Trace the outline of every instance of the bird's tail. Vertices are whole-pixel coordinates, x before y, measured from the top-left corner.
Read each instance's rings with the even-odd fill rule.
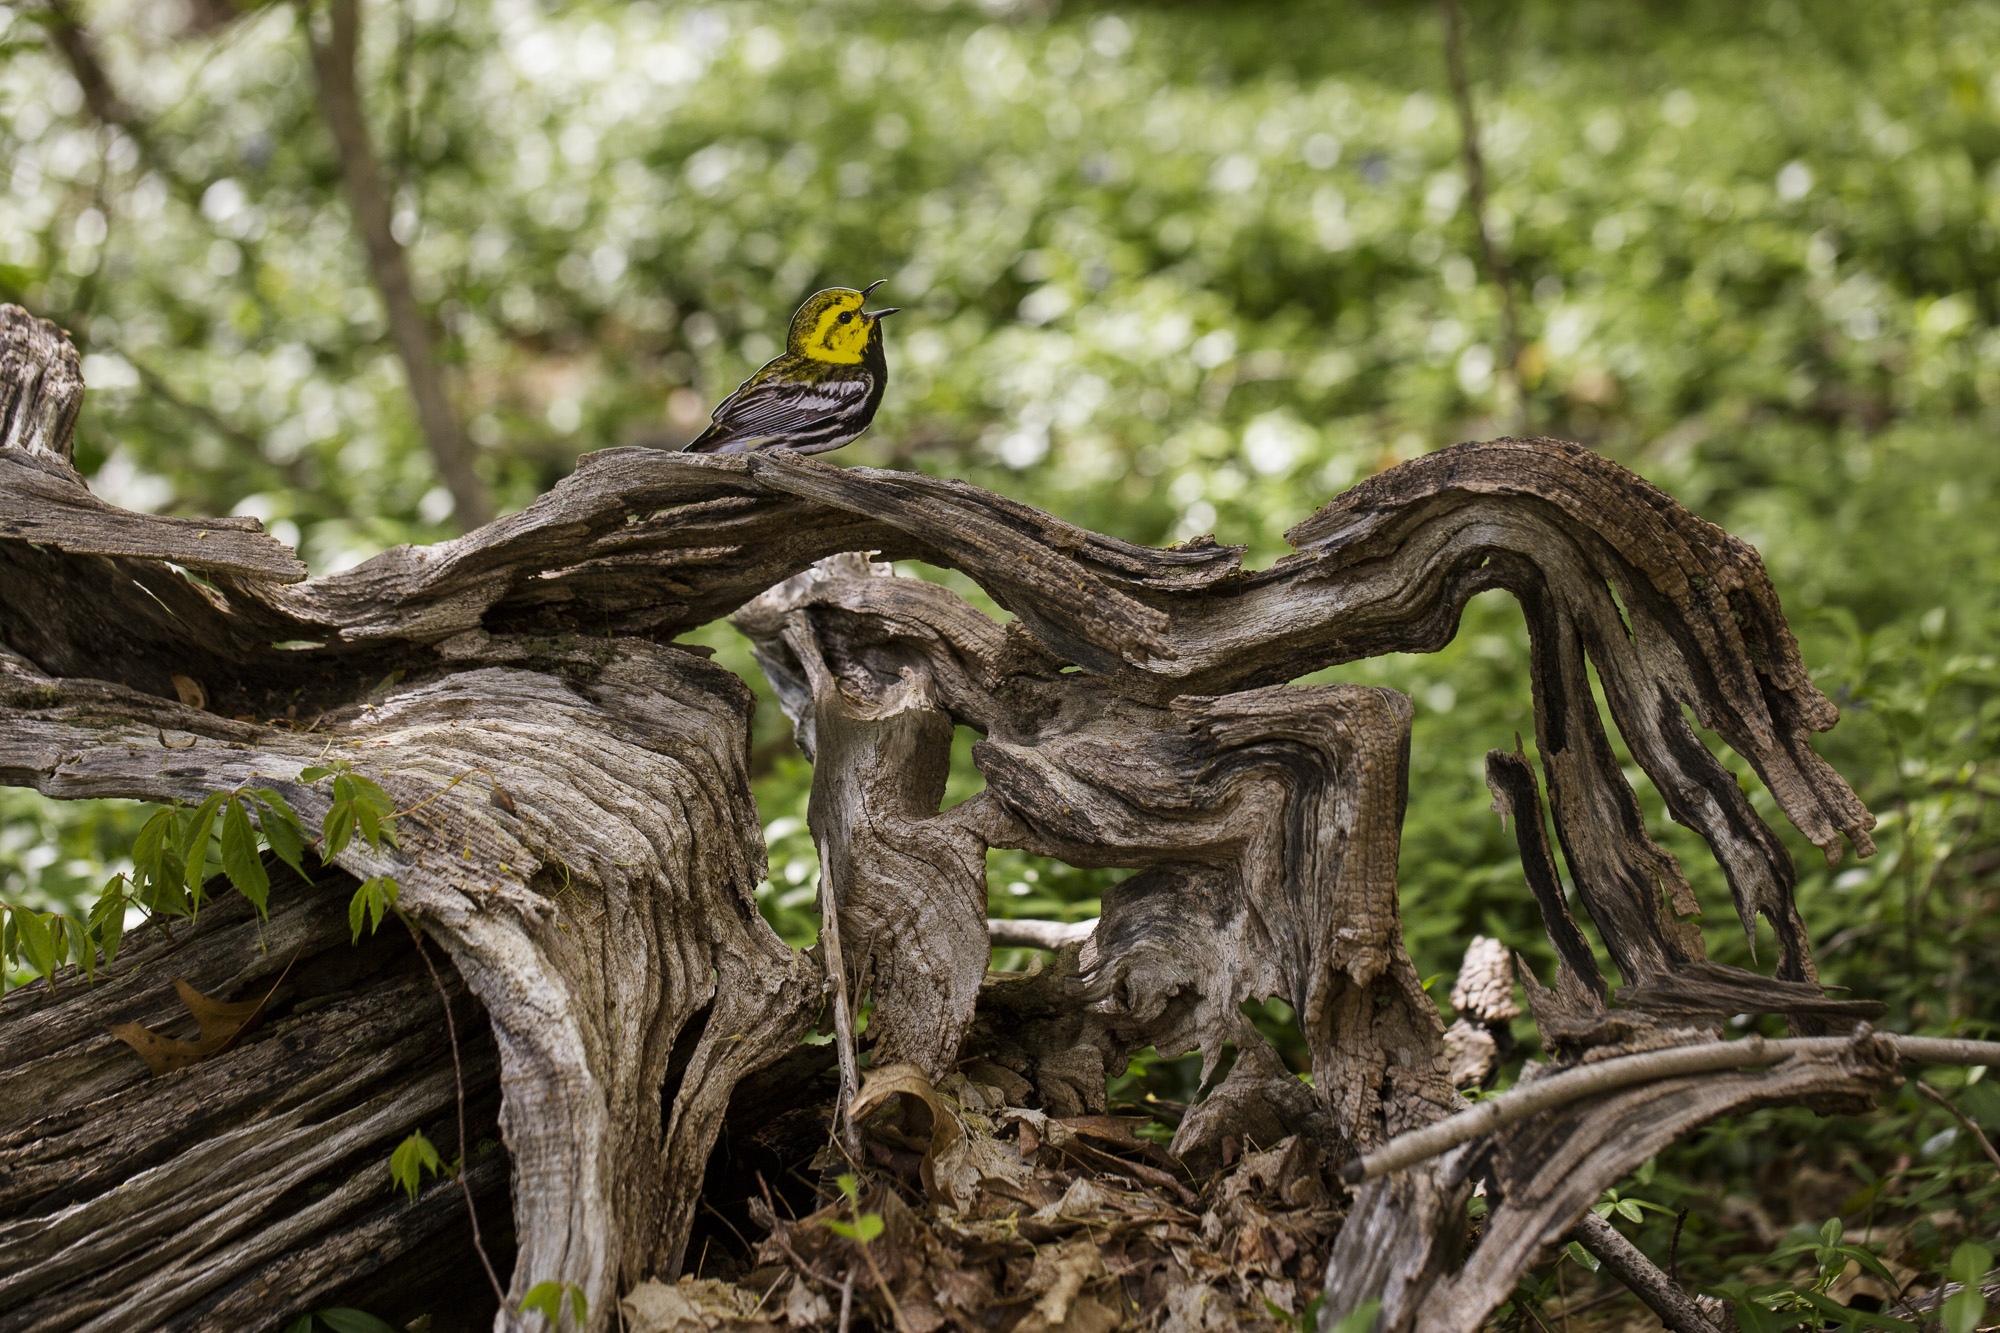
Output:
[[[713,423],[701,433],[681,448],[683,452],[712,453],[725,451],[727,442],[726,434],[718,424]]]

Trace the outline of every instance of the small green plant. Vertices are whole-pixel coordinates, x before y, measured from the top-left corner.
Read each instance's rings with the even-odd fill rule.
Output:
[[[581,1285],[546,1280],[530,1288],[521,1300],[520,1311],[524,1314],[531,1312],[542,1314],[551,1329],[559,1327],[565,1296],[571,1311],[573,1326],[582,1329],[587,1317],[588,1303]]]
[[[1592,1207],[1592,1211],[1600,1218],[1608,1218],[1613,1214],[1633,1223],[1642,1222],[1646,1212],[1651,1211],[1673,1217],[1673,1210],[1647,1200],[1623,1194],[1616,1189],[1609,1189]]]
[[[1290,1314],[1268,1297],[1263,1300],[1267,1311],[1281,1326],[1295,1330],[1299,1333],[1317,1333],[1319,1313],[1324,1303],[1324,1293],[1315,1295],[1298,1314]],[[1375,1312],[1380,1302],[1369,1302],[1342,1321],[1342,1329],[1359,1314],[1367,1313],[1370,1321],[1347,1331],[1347,1333],[1368,1333]]]
[[[133,869],[110,877],[83,916],[0,903],[0,988],[5,988],[5,968],[25,965],[53,987],[55,972],[71,962],[93,982],[100,957],[107,966],[118,956],[128,911],[138,909],[149,924],[196,917],[204,901],[212,865],[263,915],[267,915],[270,881],[260,854],[260,843],[303,877],[305,852],[310,846],[322,861],[330,861],[358,837],[372,849],[396,845],[394,802],[376,782],[353,771],[347,760],[323,759],[301,771],[297,780],[307,786],[332,778],[332,801],[318,836],[308,840],[301,820],[282,794],[270,786],[245,786],[213,793],[194,806],[176,802],[158,808],[139,830],[131,849]],[[400,887],[392,876],[374,876],[361,883],[350,905],[350,923],[357,942],[365,921],[372,932],[395,906]]]
[[[835,1234],[865,1245],[882,1234],[885,1225],[880,1213],[859,1211],[858,1180],[853,1174],[842,1174],[836,1179],[853,1221],[849,1222],[833,1218],[826,1219],[822,1224]]]
[[[128,911],[137,908],[149,922],[195,917],[202,905],[211,863],[217,863],[231,884],[262,914],[266,913],[270,882],[258,851],[259,829],[274,854],[302,873],[303,842],[300,822],[283,796],[271,787],[244,787],[213,793],[193,807],[177,802],[159,808],[142,826],[132,846],[133,869],[110,877],[83,918],[16,905],[0,905],[6,919],[0,934],[0,961],[14,967],[24,963],[53,987],[55,971],[71,962],[93,982],[100,952],[106,965],[116,960]]]
[[[1714,1292],[1734,1302],[1741,1333],[1781,1333],[1805,1321],[1815,1325],[1831,1322],[1849,1333],[1864,1329],[1903,1333],[1917,1333],[1918,1324],[1870,1311],[1844,1306],[1826,1294],[1851,1261],[1895,1290],[1898,1284],[1881,1260],[1869,1249],[1845,1241],[1842,1223],[1837,1218],[1827,1220],[1816,1233],[1798,1227],[1797,1238],[1772,1250],[1767,1263],[1779,1268],[1810,1254],[1815,1274],[1805,1284],[1775,1283],[1751,1285],[1735,1282],[1719,1285]]]
[[[403,1189],[413,1202],[419,1194],[424,1173],[436,1175],[445,1170],[440,1154],[432,1142],[420,1130],[412,1133],[392,1152],[389,1164],[392,1186]]]
[[[1984,1246],[1974,1242],[1965,1242],[1956,1247],[1951,1256],[1948,1268],[1949,1280],[1962,1284],[1961,1289],[1946,1299],[1942,1311],[1944,1326],[1948,1333],[1971,1333],[1981,1326],[1987,1306],[1979,1284],[1993,1267],[1994,1254]]]

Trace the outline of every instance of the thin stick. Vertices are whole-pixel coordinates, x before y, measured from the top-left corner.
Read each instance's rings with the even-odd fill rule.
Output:
[[[1663,1325],[1677,1333],[1720,1333],[1688,1295],[1627,1239],[1604,1219],[1587,1210],[1572,1230],[1572,1236],[1661,1318]]]
[[[835,1136],[843,1152],[852,1163],[862,1154],[859,1131],[850,1114],[850,1108],[857,1094],[859,1081],[856,1035],[848,999],[847,975],[840,943],[839,910],[829,875],[823,871],[820,890],[823,902],[820,940],[833,1014],[834,1037],[840,1072],[840,1082],[835,1121]]]
[[[470,1144],[467,1136],[464,1086],[459,1046],[449,996],[442,983],[440,975],[425,949],[422,934],[412,922],[404,918],[419,956],[423,960],[443,1004],[454,1069],[460,1154],[459,1182],[462,1188],[470,1222],[473,1245],[502,1308],[511,1311],[512,1307],[482,1242],[474,1201],[467,1176],[470,1164]]]
[[[854,1275],[851,1266],[841,1287],[841,1299],[838,1324],[838,1333],[848,1333]]]
[[[1978,1125],[1961,1111],[1941,1092],[1920,1080],[1916,1080],[1916,1086],[1922,1094],[1942,1107],[1970,1134],[1996,1168],[2000,1168],[2000,1154]]]
[[[1089,939],[1098,926],[1098,918],[1075,922],[1059,922],[1030,919],[1006,919],[988,918],[986,923],[990,943],[995,946],[1028,947],[1056,951],[1069,944]]]
[[[1401,1136],[1342,1167],[1342,1179],[1353,1185],[1408,1167],[1541,1112],[1633,1085],[1688,1075],[1775,1064],[1794,1056],[1839,1054],[1852,1048],[1859,1039],[1887,1043],[1901,1060],[1927,1064],[2000,1065],[2000,1043],[1870,1034],[1858,1038],[1830,1037],[1767,1039],[1760,1037],[1662,1049],[1603,1061],[1555,1074],[1481,1102],[1470,1109]]]
[[[863,1256],[873,1277],[875,1284],[889,1306],[895,1324],[900,1333],[912,1333],[899,1306],[874,1258],[868,1241],[862,1239],[860,1246]],[[855,1216],[857,1228],[859,1224],[859,1208],[851,1205],[850,1212]]]
[[[1566,1307],[1561,1313],[1566,1320],[1571,1315],[1580,1315],[1615,1302],[1634,1297],[1634,1291],[1621,1285],[1607,1292],[1600,1293],[1574,1305]]]
[[[1505,409],[1515,420],[1506,426],[1511,431],[1520,429],[1525,417],[1525,404],[1519,376],[1521,346],[1512,277],[1506,258],[1493,238],[1487,223],[1487,188],[1475,109],[1463,58],[1461,38],[1462,26],[1457,0],[1440,0],[1447,71],[1461,127],[1461,145],[1471,210],[1486,275],[1498,290],[1501,302],[1503,352],[1501,378],[1510,400]]]
[[[744,1237],[741,1231],[735,1227],[728,1217],[721,1213],[704,1197],[700,1200],[701,1206],[723,1223],[745,1247],[746,1251],[754,1255],[755,1246]]]

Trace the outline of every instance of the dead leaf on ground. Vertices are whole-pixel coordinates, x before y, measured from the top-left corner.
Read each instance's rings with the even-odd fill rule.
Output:
[[[627,1333],[708,1333],[712,1330],[733,1330],[772,1326],[769,1321],[780,1313],[767,1308],[760,1310],[760,1298],[741,1287],[711,1279],[682,1277],[676,1285],[650,1279],[637,1285],[622,1299],[620,1313]]]
[[[1014,1328],[1016,1333],[1106,1333],[1123,1322],[1116,1292],[1098,1292],[1111,1282],[1099,1247],[1084,1235],[1037,1253],[1027,1289],[1039,1293],[1030,1313]]]

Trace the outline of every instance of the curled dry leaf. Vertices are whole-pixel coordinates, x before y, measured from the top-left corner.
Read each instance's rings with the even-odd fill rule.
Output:
[[[156,1077],[226,1052],[233,1048],[259,1019],[285,977],[285,973],[260,1000],[231,1003],[219,1002],[203,994],[182,978],[173,983],[182,1004],[199,1023],[200,1039],[187,1041],[162,1036],[135,1022],[110,1025],[106,1030],[134,1048]]]
[[[207,695],[201,684],[193,678],[185,675],[175,674],[171,676],[171,682],[181,703],[191,708],[207,710]]]
[[[905,1105],[921,1105],[930,1119],[930,1145],[922,1158],[922,1176],[926,1189],[934,1200],[939,1198],[940,1190],[936,1172],[938,1160],[964,1138],[964,1132],[947,1102],[938,1094],[922,1071],[913,1065],[899,1063],[870,1071],[852,1105],[850,1115],[853,1122],[860,1123],[887,1105],[890,1099],[899,1095],[907,1099]]]

